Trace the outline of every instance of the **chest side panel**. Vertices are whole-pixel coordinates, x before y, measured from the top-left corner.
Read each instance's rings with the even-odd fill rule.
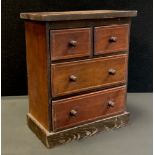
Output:
[[[45,23],[33,22],[25,22],[26,36],[26,49],[27,63],[28,83],[29,106],[29,113],[33,115],[36,119],[38,121],[47,129],[48,129],[48,73],[47,66],[48,68],[47,61],[47,55],[46,36],[46,28]]]

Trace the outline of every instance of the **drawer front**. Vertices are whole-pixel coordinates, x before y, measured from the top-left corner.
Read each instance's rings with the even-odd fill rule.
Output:
[[[99,87],[103,86],[107,86],[116,84],[123,83],[126,81],[127,61],[127,55],[123,54],[125,55],[114,56],[103,58],[98,58],[90,60],[86,60],[80,61],[55,64],[52,64],[52,71],[51,80],[52,96],[55,97],[63,95],[69,94]]]
[[[83,123],[87,122],[101,118],[117,114],[123,112],[125,107],[125,97],[126,91],[125,87],[119,87],[117,88],[109,89],[88,94],[61,100],[56,101],[52,102],[54,115],[53,114],[54,120],[54,129],[57,130],[65,128],[70,127]]]
[[[78,57],[89,56],[91,52],[91,29],[89,28],[80,28],[76,29],[70,29],[56,30],[52,30],[50,31],[50,35],[51,59],[54,60],[65,59]]]
[[[115,52],[126,51],[128,50],[129,30],[129,25],[125,24],[124,25],[110,26],[106,26],[96,27],[95,30],[94,34],[95,36],[95,55],[101,54],[105,54]]]

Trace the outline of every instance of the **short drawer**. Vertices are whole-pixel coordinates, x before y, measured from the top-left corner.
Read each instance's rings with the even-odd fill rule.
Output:
[[[54,130],[57,130],[65,128],[74,126],[79,124],[106,117],[120,113],[124,111],[125,105],[125,97],[126,91],[125,87],[116,87],[118,88],[109,89],[88,94],[61,100],[55,101],[52,102],[54,115],[53,113],[54,121]]]
[[[91,32],[91,28],[79,28],[75,29],[71,29],[55,30],[51,30],[50,33],[50,40],[51,58],[53,60],[66,59],[79,57],[88,56],[90,55],[92,49],[91,48],[91,37],[92,39]]]
[[[123,54],[124,55],[111,56],[103,58],[98,58],[86,60],[71,62],[62,63],[54,64],[51,65],[51,82],[52,96],[55,97],[73,93],[91,89],[99,87],[108,86],[126,82],[127,61],[127,55]]]
[[[95,39],[95,49],[94,53],[95,55],[102,54],[112,53],[115,52],[126,51],[128,50],[129,42],[128,44],[129,36],[129,25],[127,24],[123,24],[125,25],[119,25],[107,26],[95,27],[94,35]]]

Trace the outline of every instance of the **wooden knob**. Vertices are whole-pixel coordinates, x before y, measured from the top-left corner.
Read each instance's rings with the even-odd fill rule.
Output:
[[[110,37],[109,41],[112,42],[116,42],[117,41],[117,37],[113,36],[111,37]]]
[[[114,107],[115,103],[116,102],[110,101],[108,101],[108,106],[110,107]]]
[[[73,109],[70,111],[70,116],[76,116],[77,115],[77,111]]]
[[[108,70],[108,71],[110,75],[115,75],[116,74],[116,70],[112,68]]]
[[[75,82],[77,79],[78,78],[74,75],[72,75],[69,77],[70,81],[71,81]]]
[[[74,47],[78,46],[77,45],[77,41],[73,40],[72,40],[69,42],[69,46]]]

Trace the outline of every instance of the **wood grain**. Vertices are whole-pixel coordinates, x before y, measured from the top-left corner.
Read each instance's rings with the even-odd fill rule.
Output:
[[[105,26],[95,27],[94,34],[95,42],[94,40],[95,46],[95,55],[102,54],[117,52],[124,51],[128,51],[129,45],[129,25],[125,24],[123,25],[115,25]],[[112,38],[116,38],[116,40],[111,40]]]
[[[40,21],[57,21],[64,20],[62,21],[70,20],[93,19],[104,19],[109,18],[126,17],[133,17],[137,15],[137,11],[135,10],[131,10],[125,11],[121,10],[91,10],[87,11],[75,11],[57,12],[34,12],[24,13],[20,13],[20,18],[25,19]]]
[[[55,97],[73,93],[82,91],[99,87],[107,86],[120,83],[124,83],[126,82],[127,62],[127,55],[123,54],[124,55],[120,55],[102,58],[91,59],[86,61],[84,60],[79,61],[62,63],[54,64],[51,65],[52,72],[51,79],[52,96]],[[109,74],[109,69],[115,69],[117,74],[113,75]],[[76,77],[76,81],[74,81],[70,79],[72,75]]]
[[[54,131],[55,131],[66,128],[72,127],[79,124],[88,122],[93,121],[100,118],[106,117],[120,113],[124,112],[125,104],[125,95],[126,91],[125,87],[115,87],[117,88],[109,89],[105,90],[87,94],[69,98],[61,100],[53,101],[52,100],[52,104],[54,115],[53,119],[54,123]],[[75,115],[72,114],[71,112],[75,112]],[[109,103],[113,103],[113,106],[109,104]]]
[[[74,140],[80,140],[80,139],[95,135],[96,134],[102,132],[113,130],[117,128],[123,127],[127,125],[129,121],[129,113],[127,112],[122,113],[124,114],[115,115],[115,116],[104,119],[99,120],[86,124],[65,130],[58,132],[48,132],[34,117],[30,114],[27,115],[27,122],[29,127],[44,144],[47,148],[52,148],[62,144],[68,143]]]
[[[63,59],[80,57],[85,56],[89,56],[92,50],[91,47],[91,43],[92,37],[91,32],[92,32],[91,28],[81,28],[77,29],[70,29],[52,30],[50,32],[50,36],[51,44],[50,42],[51,54],[51,58],[52,60],[56,60]],[[76,42],[75,43],[75,46],[71,45],[72,41]]]
[[[21,13],[20,18],[25,19],[27,58],[28,82],[29,104],[29,112],[27,116],[28,124],[30,128],[41,140],[45,145],[49,148],[75,140],[94,135],[99,132],[121,127],[125,126],[129,120],[129,113],[125,111],[127,74],[129,33],[131,18],[129,18],[137,15],[137,11],[95,10],[90,10],[88,11],[47,12],[27,13]],[[109,42],[109,36],[110,38],[114,42]],[[72,45],[71,47],[67,45]]]
[[[28,83],[29,106],[29,113],[30,113],[47,129],[49,128],[48,111],[48,81],[47,56],[48,58],[46,43],[46,27],[44,23],[38,23],[25,21],[26,41],[26,49],[27,63]]]

